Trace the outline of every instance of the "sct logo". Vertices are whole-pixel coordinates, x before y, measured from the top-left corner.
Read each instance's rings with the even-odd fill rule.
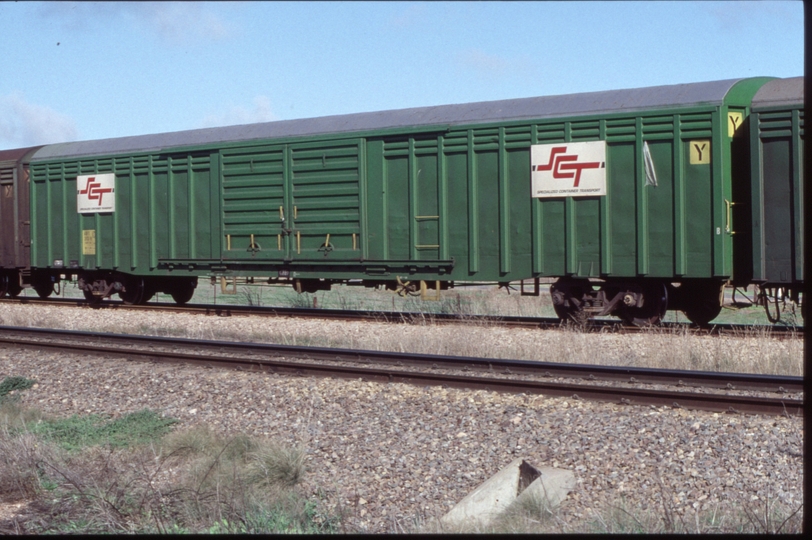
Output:
[[[531,145],[531,174],[532,196],[538,198],[553,197],[606,196],[606,141],[592,141],[590,142],[580,142]]]
[[[96,182],[94,177],[88,177],[86,185],[84,190],[79,191],[79,194],[86,195],[88,200],[98,200],[98,206],[102,206],[102,201],[104,193],[112,193],[113,189],[111,188],[102,188],[100,183]]]
[[[88,213],[111,212],[115,211],[115,173],[105,173],[103,174],[77,176],[77,209],[78,213]]]
[[[585,169],[595,169],[605,167],[605,162],[596,161],[588,162],[577,162],[579,154],[564,154],[567,150],[567,146],[559,146],[551,149],[548,163],[544,165],[532,165],[532,171],[548,171],[552,170],[552,177],[556,179],[574,179],[573,187],[579,187],[582,171]]]

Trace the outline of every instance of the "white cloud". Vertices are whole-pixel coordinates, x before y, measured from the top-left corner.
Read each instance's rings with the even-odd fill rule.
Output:
[[[16,148],[44,144],[73,141],[78,139],[78,131],[74,120],[68,116],[41,105],[30,103],[18,92],[10,95],[0,96],[0,146],[8,148]]]
[[[719,28],[725,32],[738,34],[742,32],[742,27],[753,21],[760,21],[762,24],[767,21],[802,24],[802,20],[797,19],[798,14],[803,12],[801,2],[775,1],[746,1],[738,0],[733,2],[707,3],[698,2],[697,6],[704,9],[714,17]]]
[[[240,106],[232,106],[226,110],[218,113],[206,116],[201,123],[201,127],[214,127],[231,125],[255,123],[272,121],[278,118],[273,112],[271,105],[270,99],[265,96],[255,96],[252,106],[248,107]]]
[[[133,14],[144,21],[164,39],[171,42],[182,43],[193,41],[208,41],[219,40],[230,36],[232,32],[232,26],[202,4],[191,2],[149,2],[139,3],[126,4],[131,7]]]
[[[40,9],[41,15],[47,19],[56,19],[66,29],[72,31],[88,30],[102,24],[110,24],[118,19],[125,24],[130,19],[156,34],[165,41],[176,44],[185,44],[220,40],[231,36],[234,32],[233,25],[218,14],[211,8],[218,3],[198,2],[45,2]]]

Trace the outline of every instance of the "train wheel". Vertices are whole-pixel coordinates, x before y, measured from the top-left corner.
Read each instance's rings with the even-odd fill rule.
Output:
[[[124,282],[125,290],[118,293],[119,296],[125,304],[132,305],[143,303],[145,290],[144,282],[143,278],[131,278]]]
[[[50,296],[54,291],[54,283],[50,281],[45,282],[41,282],[35,283],[33,287],[37,294],[40,298],[44,299]]]
[[[175,290],[170,293],[174,301],[178,304],[184,304],[188,302],[192,298],[194,293],[194,289],[185,289],[181,290]]]
[[[683,284],[679,289],[682,295],[683,305],[683,311],[688,319],[697,326],[705,326],[720,314],[722,306],[722,298],[723,284],[715,282],[710,283],[690,284]]]
[[[22,287],[18,284],[17,279],[7,278],[7,282],[6,289],[7,294],[12,297],[17,297],[22,291]]]
[[[629,307],[624,305],[618,309],[617,314],[626,325],[642,326],[655,325],[659,325],[666,313],[668,304],[668,293],[665,285],[660,283],[646,285],[643,289],[643,306],[639,307]]]
[[[97,296],[92,293],[92,291],[84,290],[83,289],[83,294],[88,303],[93,304],[97,304],[101,302],[102,301],[102,297],[101,296]]]
[[[0,298],[1,298],[6,295],[8,288],[8,277],[4,275],[0,275]]]
[[[586,324],[589,317],[583,308],[582,299],[585,293],[592,288],[588,281],[584,280],[559,280],[550,286],[550,292],[553,302],[553,307],[557,316],[563,321],[572,321],[580,325]]]
[[[193,297],[196,286],[196,280],[194,281],[189,281],[177,283],[169,292],[173,299],[178,304],[185,304]]]
[[[419,288],[419,283],[412,283],[411,281],[407,281],[403,282],[399,276],[396,277],[397,283],[396,291],[398,295],[402,297],[413,296],[419,296],[420,293]],[[298,292],[302,292],[298,287],[297,289]]]

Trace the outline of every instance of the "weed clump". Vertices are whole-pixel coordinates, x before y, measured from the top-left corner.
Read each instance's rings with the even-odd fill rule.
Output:
[[[268,487],[281,486],[291,487],[297,484],[306,472],[304,461],[305,455],[304,449],[300,447],[286,447],[275,443],[258,448],[250,454],[249,473],[252,481],[259,485]]]
[[[112,420],[93,415],[63,419],[39,419],[30,424],[5,422],[0,427],[0,500],[28,501],[24,514],[0,523],[0,533],[89,533],[93,534],[150,533],[309,533],[332,532],[337,529],[337,519],[321,513],[314,502],[305,499],[294,490],[306,471],[303,448],[288,448],[274,441],[239,435],[226,437],[202,426],[178,432],[171,431],[177,421],[147,409]]]
[[[18,397],[18,394],[12,394],[12,392],[18,392],[32,387],[35,383],[35,381],[22,377],[16,376],[6,377],[0,383],[0,405],[8,401],[11,401]]]

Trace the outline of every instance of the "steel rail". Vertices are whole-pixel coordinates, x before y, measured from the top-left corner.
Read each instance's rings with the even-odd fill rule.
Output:
[[[215,316],[267,316],[319,318],[338,320],[364,320],[406,324],[422,321],[440,324],[480,323],[485,322],[496,325],[523,328],[559,328],[570,325],[555,317],[537,317],[490,315],[464,315],[441,313],[345,310],[318,308],[291,308],[264,306],[246,306],[223,304],[194,304],[180,305],[172,303],[151,302],[143,305],[132,305],[113,300],[96,303],[90,303],[83,299],[43,298],[0,298],[0,303],[16,303],[26,305],[63,305],[93,309],[116,309],[150,311],[165,311],[175,313],[196,313]],[[767,332],[774,337],[803,338],[804,327],[774,325],[752,325],[729,323],[718,323],[703,327],[694,327],[690,323],[664,322],[658,327],[666,330],[685,329],[698,335],[723,335],[744,336],[755,331]],[[584,326],[579,327],[580,331],[595,332],[615,331],[629,333],[650,331],[650,327],[625,326],[617,319],[592,319]]]
[[[629,404],[645,404],[727,412],[802,415],[803,401],[797,399],[686,392],[541,381],[518,380],[510,378],[480,377],[338,365],[342,361],[382,362],[403,364],[416,362],[434,369],[463,369],[472,365],[482,368],[487,364],[490,370],[495,365],[512,374],[511,366],[539,375],[539,366],[552,369],[559,368],[568,373],[574,373],[583,368],[591,373],[613,380],[635,372],[638,376],[628,381],[638,383],[655,381],[663,385],[663,377],[670,377],[670,385],[676,384],[674,374],[679,372],[685,380],[696,372],[634,368],[614,368],[606,366],[576,366],[508,360],[482,359],[397,353],[210,341],[109,334],[105,333],[6,327],[0,326],[0,342],[16,346],[147,360],[164,360],[253,369],[301,375],[359,378],[381,382],[399,382],[423,385],[443,385],[451,387],[552,395]],[[801,377],[760,376],[724,373],[703,373],[704,378],[717,379],[716,385],[726,378],[738,381],[737,388],[756,387],[763,391],[785,392],[800,391]],[[224,352],[258,353],[275,357],[293,356],[298,358],[317,359],[327,363],[311,364],[280,359],[234,357],[222,356]],[[196,353],[134,349],[133,344],[195,348]],[[71,343],[41,341],[45,339],[68,337],[78,340]],[[658,372],[655,379],[644,381],[645,371]],[[202,348],[219,354],[201,355]]]
[[[673,386],[687,386],[786,393],[803,391],[803,377],[791,376],[631,367],[584,364],[572,364],[526,360],[486,358],[330,348],[214,340],[192,340],[181,338],[35,328],[0,326],[0,342],[5,341],[13,334],[43,337],[57,336],[63,338],[81,340],[86,343],[92,340],[113,343],[171,346],[193,343],[198,349],[237,354],[256,353],[333,361],[378,362],[397,365],[408,364],[419,366],[430,366],[435,369],[458,369],[534,375],[548,377],[573,378],[641,384],[665,384]]]

